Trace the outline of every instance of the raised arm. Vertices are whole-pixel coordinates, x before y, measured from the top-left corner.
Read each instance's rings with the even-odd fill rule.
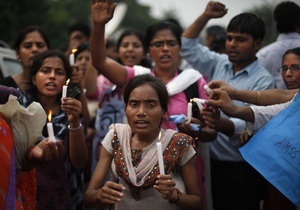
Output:
[[[91,51],[92,63],[99,73],[102,74],[112,82],[117,85],[121,87],[126,83],[127,79],[127,72],[124,66],[121,65],[115,61],[111,59],[106,56],[105,39],[105,24],[110,21],[113,17],[114,11],[117,5],[116,3],[111,4],[111,0],[108,0],[97,2],[94,0],[92,0],[91,10],[93,25],[92,33],[91,38]]]
[[[204,12],[195,20],[193,24],[188,27],[184,32],[182,36],[186,38],[197,38],[207,23],[211,18],[220,18],[224,16],[227,13],[228,9],[226,9],[225,5],[219,2],[212,1],[208,3]]]
[[[275,89],[271,89],[258,91],[244,90],[238,90],[230,86],[230,85],[223,81],[219,80],[220,81],[213,81],[209,82],[208,86],[212,89],[216,89],[223,90],[227,92],[231,99],[236,100],[242,101],[248,103],[259,105],[265,105],[263,106],[283,103],[288,101],[291,100],[298,91],[298,89],[291,90]]]
[[[86,93],[88,96],[91,95],[96,95],[97,93],[97,83],[98,73],[96,69],[90,64],[89,64],[86,72],[84,78],[84,88],[86,89]]]

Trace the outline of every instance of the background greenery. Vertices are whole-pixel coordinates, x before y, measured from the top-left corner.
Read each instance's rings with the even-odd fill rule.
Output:
[[[18,31],[30,25],[39,25],[45,29],[50,38],[52,47],[54,49],[64,50],[68,44],[68,29],[70,25],[76,22],[83,22],[91,26],[90,17],[90,0],[83,0],[79,1],[69,0],[28,0],[24,1],[20,0],[0,0],[0,40],[3,40],[11,46],[13,45],[15,37]],[[126,15],[120,25],[119,29],[128,27],[129,26],[143,31],[151,24],[159,20],[150,15],[150,7],[138,4],[137,0],[123,0],[128,6]],[[266,35],[264,45],[274,41],[277,35],[275,31],[275,23],[273,19],[273,10],[275,5],[270,3],[266,3],[260,7],[251,9],[250,11],[262,17],[266,25]],[[167,11],[163,18],[177,18],[174,11]]]

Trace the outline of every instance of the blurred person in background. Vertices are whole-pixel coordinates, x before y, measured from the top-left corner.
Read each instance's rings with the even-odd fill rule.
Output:
[[[276,41],[264,47],[258,51],[257,55],[259,63],[271,73],[274,78],[276,83],[276,87],[280,89],[287,89],[282,77],[277,71],[280,67],[283,54],[288,50],[296,47],[300,47],[300,10],[299,1],[298,3],[290,1],[284,1],[277,5],[274,11],[274,18],[276,22],[276,28],[279,34]]]
[[[30,86],[31,82],[30,71],[30,59],[34,56],[49,49],[50,49],[50,41],[45,31],[41,27],[37,26],[29,26],[22,30],[18,33],[13,47],[16,52],[16,57],[20,62],[22,66],[23,71],[21,73],[11,76],[9,76],[0,80],[0,84],[5,86],[17,88],[23,91],[27,90]]]

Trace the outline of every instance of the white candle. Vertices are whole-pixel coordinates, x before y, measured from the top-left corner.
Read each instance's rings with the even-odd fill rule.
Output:
[[[209,88],[208,85],[205,85],[204,88],[205,90],[207,95],[210,95],[212,91],[213,90]]]
[[[54,134],[53,128],[53,124],[51,123],[52,115],[52,110],[49,110],[48,119],[49,122],[47,124],[47,129],[48,133],[49,141],[56,141]]]
[[[76,53],[77,49],[72,49],[71,53],[69,57],[69,61],[70,65],[74,65],[75,63],[75,51]]]
[[[53,128],[53,124],[50,122],[48,122],[47,125],[48,134],[49,138],[49,141],[56,141],[54,134]]]
[[[67,90],[68,86],[67,86],[70,80],[69,78],[66,82],[66,85],[63,86],[62,94],[62,98],[63,98],[67,97]]]
[[[203,108],[202,104],[205,104],[206,100],[205,99],[195,98],[193,100],[195,103],[196,101],[197,107],[198,105],[200,112]]]
[[[69,61],[70,65],[74,65],[75,61],[75,57],[73,53],[71,53],[69,57]]]
[[[190,103],[192,102],[188,103],[187,114],[187,119],[188,119],[187,123],[190,123],[191,122],[192,114],[192,103]]]
[[[165,173],[164,169],[164,165],[162,151],[162,147],[161,142],[157,142],[156,144],[157,146],[157,150],[158,158],[159,166],[160,174],[164,175]]]
[[[65,98],[67,95],[67,90],[68,86],[66,85],[63,86],[62,94],[62,98]]]

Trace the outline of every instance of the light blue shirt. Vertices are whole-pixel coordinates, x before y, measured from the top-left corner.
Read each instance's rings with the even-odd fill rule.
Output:
[[[282,78],[282,75],[277,70],[281,67],[282,59],[283,54],[288,50],[293,48],[300,47],[300,34],[298,33],[287,33],[285,34],[279,34],[276,41],[266,46],[260,50],[257,54],[258,59],[259,63],[271,73],[274,78],[276,82],[276,87],[280,89],[287,89],[285,84]]]
[[[232,67],[232,64],[229,60],[227,54],[219,54],[209,50],[208,48],[199,44],[198,39],[194,39],[182,38],[181,56],[208,79],[208,81],[217,80],[223,80],[236,89],[262,90],[276,87],[275,86],[275,82],[271,74],[259,64],[257,60],[253,62],[235,74]],[[222,113],[222,117],[226,117],[232,121],[235,127],[234,134],[230,137],[227,136],[220,132],[219,132],[216,140],[210,143],[210,150],[212,159],[227,161],[244,161],[238,149],[242,146],[239,141],[240,134],[245,130],[246,122],[236,118],[230,118]],[[235,104],[239,106],[248,106],[248,104],[238,101],[234,101]]]

